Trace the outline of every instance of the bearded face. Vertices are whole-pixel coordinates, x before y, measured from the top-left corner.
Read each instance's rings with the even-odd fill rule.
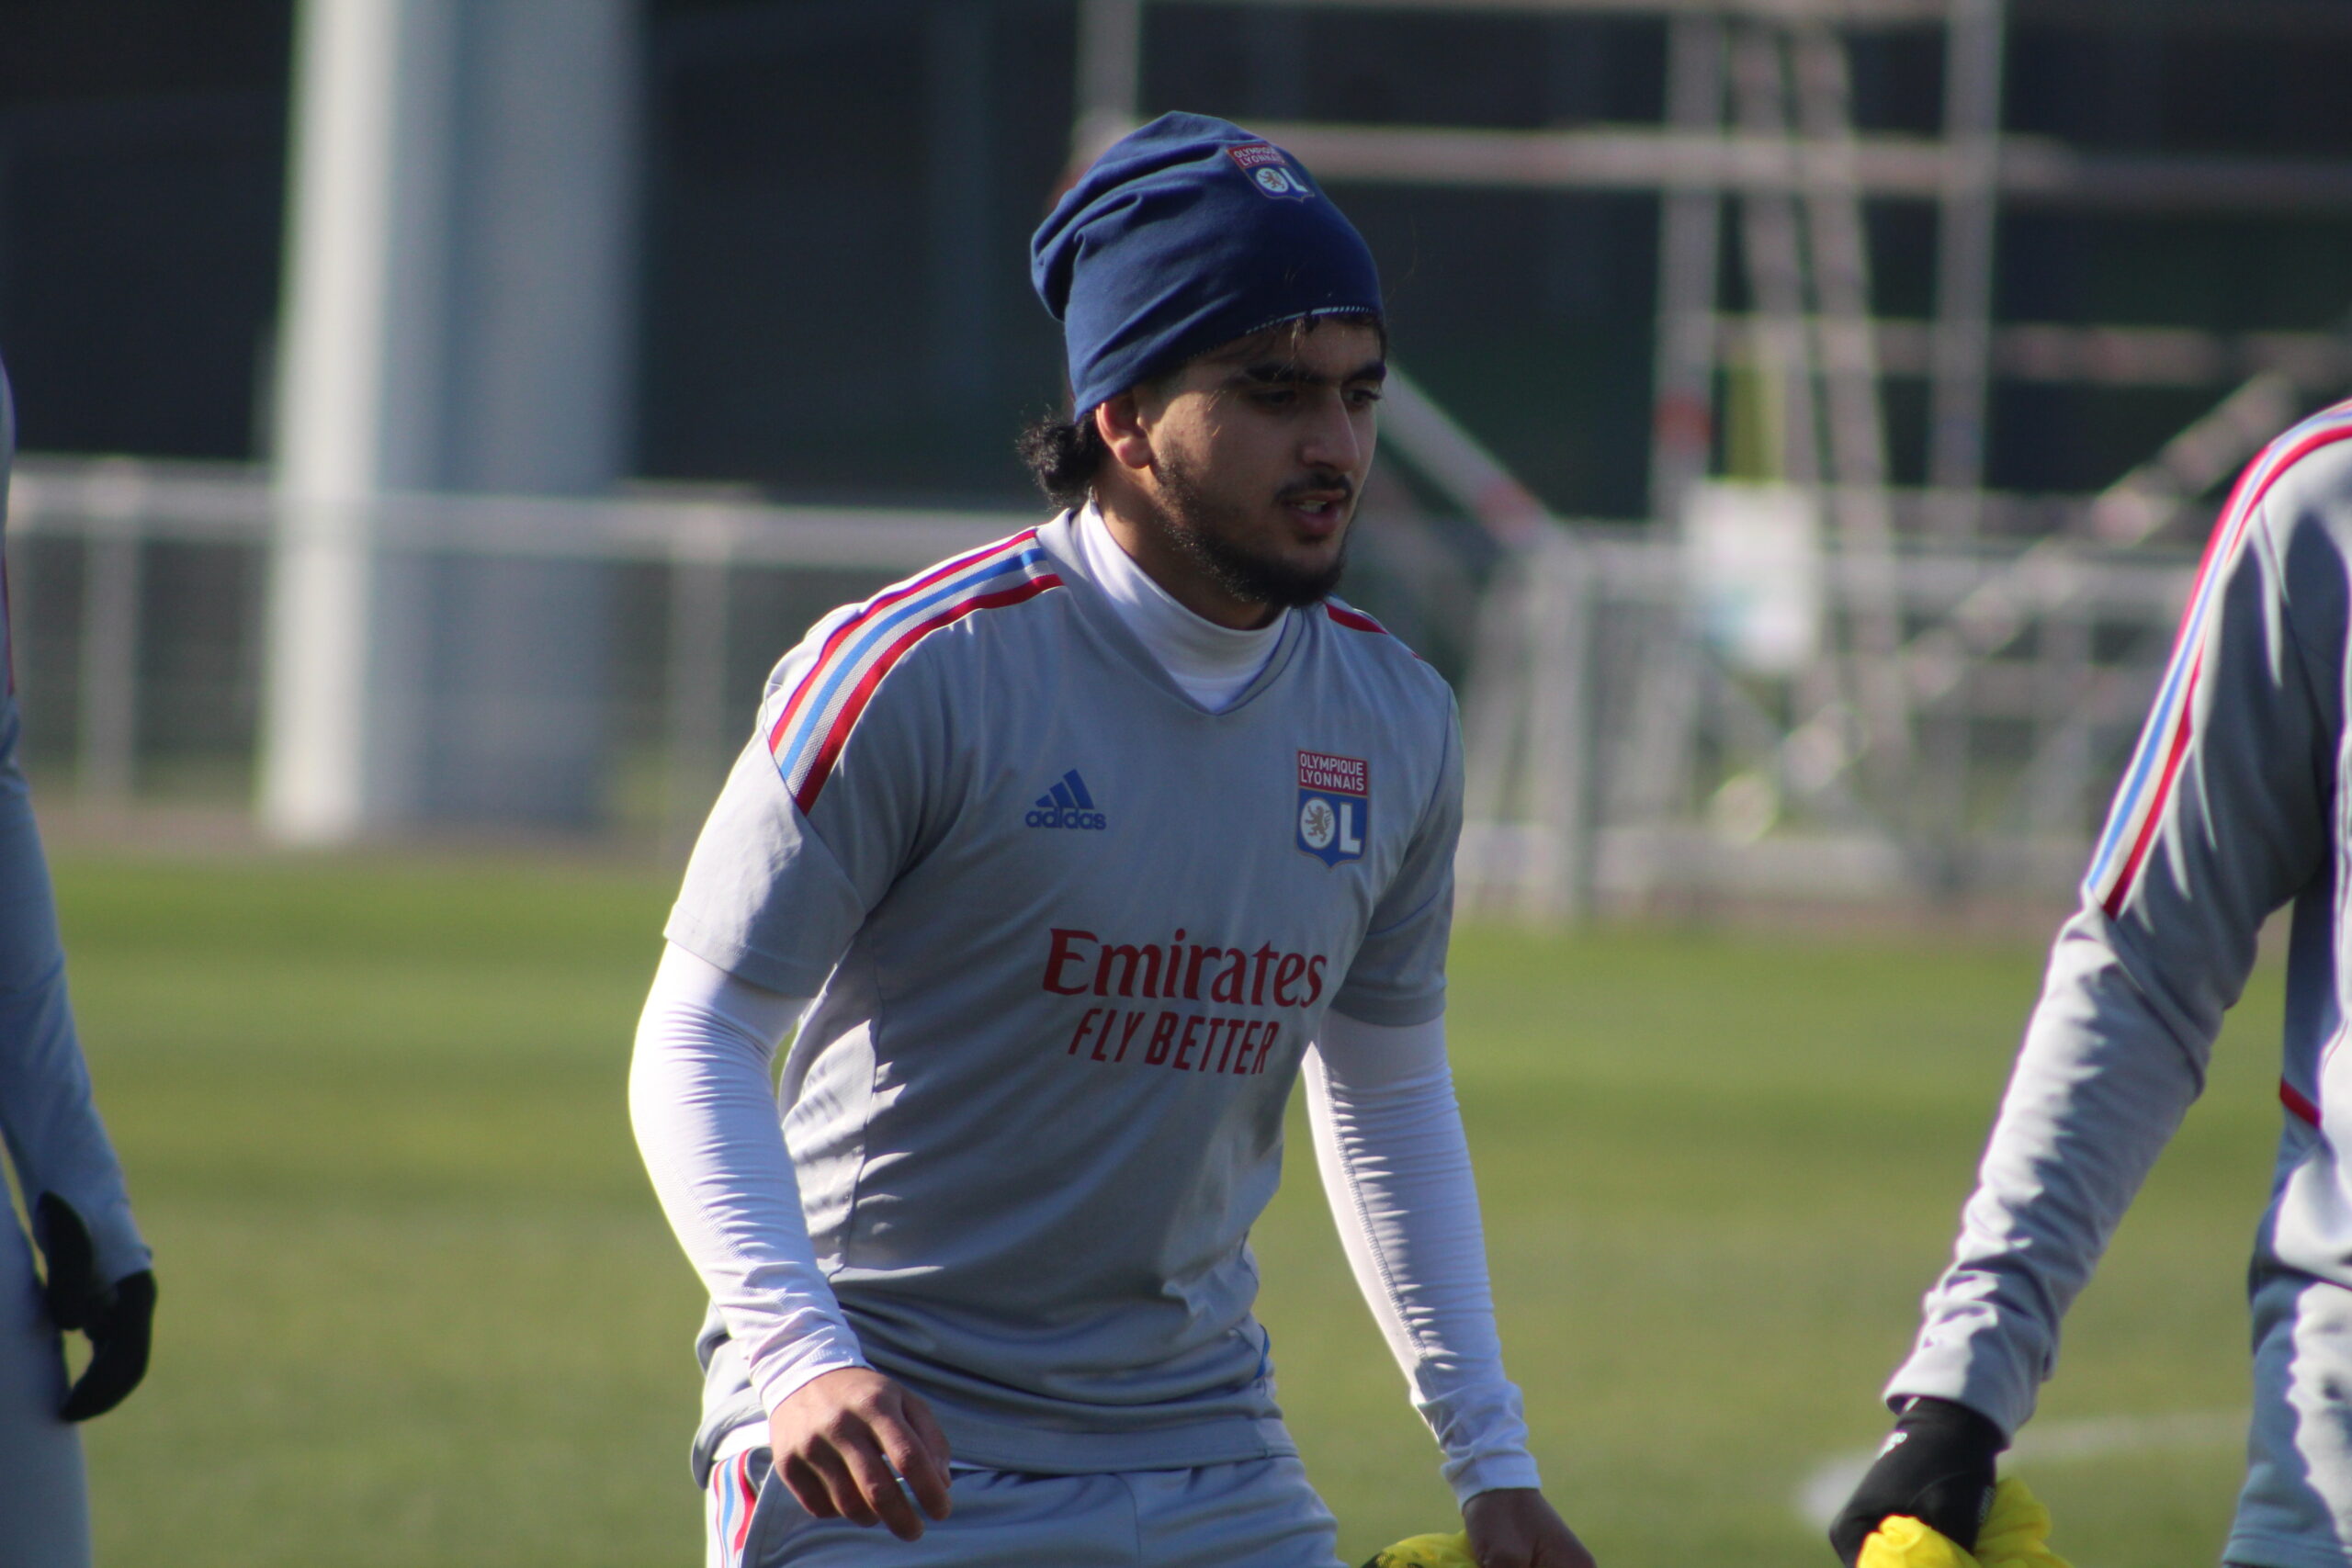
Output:
[[[1182,603],[1229,625],[1262,624],[1281,608],[1314,604],[1332,592],[1344,570],[1347,533],[1375,446],[1378,391],[1385,373],[1380,329],[1362,320],[1335,319],[1305,329],[1277,328],[1195,360],[1162,385],[1137,389],[1106,416],[1105,438],[1116,456],[1104,495],[1106,516],[1136,536],[1123,541]]]

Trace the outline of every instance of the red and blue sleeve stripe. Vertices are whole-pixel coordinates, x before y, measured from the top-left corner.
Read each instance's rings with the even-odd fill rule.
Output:
[[[803,814],[812,809],[836,761],[876,691],[893,667],[925,637],[977,612],[1019,604],[1063,584],[1033,529],[960,557],[881,592],[836,624],[769,728],[768,745],[788,790]]]
[[[2194,706],[2210,642],[2218,624],[2217,605],[2233,566],[2249,537],[2251,523],[2271,488],[2295,463],[2320,448],[2352,437],[2352,401],[2335,405],[2296,426],[2267,446],[2243,472],[2221,514],[2199,569],[2172,654],[2150,716],[2098,843],[2086,883],[2086,891],[2111,919],[2119,913],[2131,895],[2162,825],[2194,735]]]
[[[731,1566],[741,1563],[757,1501],[757,1487],[750,1473],[757,1450],[745,1450],[719,1462],[709,1474],[710,1538],[718,1549],[717,1561]]]

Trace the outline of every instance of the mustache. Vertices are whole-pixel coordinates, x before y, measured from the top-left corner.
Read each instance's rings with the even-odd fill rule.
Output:
[[[1346,474],[1335,474],[1295,481],[1279,490],[1275,498],[1277,503],[1286,503],[1311,494],[1325,492],[1337,492],[1340,502],[1344,504],[1354,501],[1355,483]]]

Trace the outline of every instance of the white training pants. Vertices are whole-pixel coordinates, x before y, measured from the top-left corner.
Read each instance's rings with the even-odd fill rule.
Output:
[[[769,1450],[761,1447],[723,1458],[712,1470],[707,1511],[710,1568],[1338,1568],[1335,1519],[1308,1483],[1301,1461],[1287,1456],[1182,1469],[1068,1475],[1030,1474],[957,1466],[951,1472],[951,1517],[929,1522],[920,1541],[900,1542],[884,1529],[812,1518],[769,1470]]]
[[[2253,1294],[2254,1401],[2248,1472],[2223,1560],[2246,1568],[2352,1568],[2352,1291],[2272,1263],[2258,1264]]]

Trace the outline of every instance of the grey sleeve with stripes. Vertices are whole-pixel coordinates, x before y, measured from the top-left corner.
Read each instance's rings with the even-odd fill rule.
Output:
[[[2341,688],[2344,567],[2324,515],[2352,487],[2326,481],[2348,468],[2332,453],[2225,513],[2182,627],[2171,667],[2115,804],[2077,913],[2062,931],[1963,1217],[1953,1262],[1929,1292],[1916,1348],[1887,1386],[1887,1399],[1930,1394],[1969,1404],[2011,1433],[2027,1419],[2054,1363],[2061,1323],[2160,1151],[2203,1086],[2211,1043],[2247,978],[2263,919],[2324,874]]]
[[[956,778],[956,762],[944,754],[938,700],[928,665],[910,659],[877,694],[833,768],[833,782],[804,816],[769,748],[768,734],[781,705],[832,622],[829,616],[777,667],[753,737],[739,756],[697,841],[663,935],[668,941],[757,986],[790,996],[816,996],[859,926],[920,848],[934,788]]]

